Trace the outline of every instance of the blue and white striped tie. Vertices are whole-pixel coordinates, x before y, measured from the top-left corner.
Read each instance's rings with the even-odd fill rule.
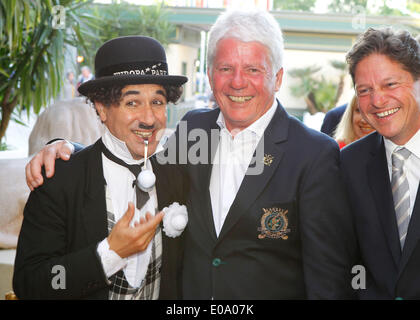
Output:
[[[393,198],[399,234],[401,249],[403,249],[407,233],[410,217],[409,213],[410,207],[410,199],[409,186],[406,174],[403,168],[404,162],[411,154],[411,152],[405,148],[393,152],[392,157],[392,179],[391,181]]]

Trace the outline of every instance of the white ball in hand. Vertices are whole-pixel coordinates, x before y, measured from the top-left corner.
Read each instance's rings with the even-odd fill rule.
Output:
[[[150,170],[144,170],[140,172],[137,179],[137,184],[140,189],[147,192],[151,190],[155,184],[156,178],[154,173]]]
[[[184,229],[187,223],[187,219],[182,215],[178,215],[174,217],[173,217],[171,221],[171,223],[174,229],[179,231]]]

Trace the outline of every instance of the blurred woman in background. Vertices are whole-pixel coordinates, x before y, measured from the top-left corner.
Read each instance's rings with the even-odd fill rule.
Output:
[[[352,100],[346,109],[334,133],[334,138],[339,145],[340,149],[349,144],[361,138],[375,130],[362,118],[357,102],[357,97],[353,96]]]

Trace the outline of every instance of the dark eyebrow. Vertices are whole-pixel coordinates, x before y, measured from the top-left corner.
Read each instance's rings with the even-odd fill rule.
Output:
[[[127,91],[121,96],[124,97],[128,95],[136,95],[140,94],[140,92],[135,90],[130,90],[128,91]]]
[[[124,97],[130,95],[139,95],[140,93],[140,91],[134,90],[130,90],[126,92],[121,96]],[[166,99],[166,95],[165,91],[161,90],[157,90],[156,93],[157,94],[164,96]]]
[[[157,94],[161,95],[166,98],[167,97],[165,91],[161,90],[157,90],[156,93]]]

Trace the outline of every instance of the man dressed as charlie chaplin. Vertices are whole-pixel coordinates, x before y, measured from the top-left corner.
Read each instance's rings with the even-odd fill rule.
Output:
[[[159,42],[152,38],[140,36],[118,38],[108,41],[98,50],[95,60],[95,79],[82,84],[78,90],[92,102],[105,127],[104,134],[96,143],[75,154],[70,161],[57,161],[54,178],[45,179],[43,186],[31,192],[24,211],[24,219],[18,243],[13,282],[14,290],[19,299],[137,299],[177,298],[176,253],[177,239],[169,239],[161,229],[162,212],[158,212],[176,200],[182,199],[183,186],[169,190],[165,186],[180,180],[172,166],[160,166],[153,156],[144,162],[148,155],[153,155],[164,149],[159,142],[166,125],[166,107],[168,102],[176,102],[182,94],[182,85],[187,81],[186,77],[168,75],[165,51]],[[142,181],[138,181],[137,177],[141,170],[148,173],[149,186],[142,188]],[[66,275],[60,284],[55,280],[58,270]]]

